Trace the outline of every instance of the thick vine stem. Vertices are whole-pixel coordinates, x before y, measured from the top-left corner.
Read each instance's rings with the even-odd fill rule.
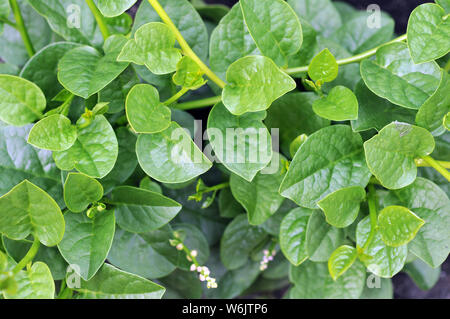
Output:
[[[338,65],[344,65],[359,62],[364,59],[368,58],[376,54],[377,50],[381,47],[388,44],[405,41],[407,39],[407,35],[405,34],[401,36],[388,42],[376,47],[372,49],[351,57],[340,59],[336,61]],[[309,71],[308,70],[309,66],[300,66],[302,67],[289,68],[284,70],[286,73],[292,75],[292,74],[296,74]]]
[[[27,253],[14,268],[12,272],[16,274],[22,270],[29,262],[31,262],[37,253],[39,249],[40,245],[40,242],[36,235],[34,238],[33,244]]]
[[[162,7],[157,0],[148,0],[149,2],[165,24],[171,29],[175,36],[184,54],[189,57],[196,62],[203,72],[214,82],[220,87],[223,88],[225,87],[226,83],[223,81],[211,70],[206,65],[195,53],[183,37],[175,25]]]
[[[437,171],[450,182],[450,172],[437,161],[430,156],[425,156],[421,158]]]
[[[415,159],[415,163],[417,167],[431,167],[431,165],[423,159],[421,158],[417,159]],[[449,169],[450,169],[450,162],[446,161],[441,161],[435,160],[438,164],[444,168]]]
[[[106,22],[103,16],[93,1],[94,0],[85,0],[96,20],[103,37],[106,40],[110,35]]]
[[[201,108],[206,107],[217,104],[217,103],[221,102],[222,98],[221,96],[217,96],[213,97],[197,100],[180,103],[174,105],[173,108],[179,109],[182,110],[187,110]]]
[[[362,249],[363,252],[366,251],[372,242],[376,232],[377,222],[377,207],[376,200],[377,202],[375,188],[373,184],[369,184],[368,187],[369,192],[368,197],[368,204],[369,208],[370,220],[371,227],[369,235]]]
[[[16,21],[15,27],[16,27],[21,35],[23,41],[27,52],[30,57],[32,57],[35,53],[35,51],[23,19],[17,0],[10,0],[10,5]]]

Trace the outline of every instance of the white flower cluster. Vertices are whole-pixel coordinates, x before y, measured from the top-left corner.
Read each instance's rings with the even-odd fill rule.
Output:
[[[213,288],[217,288],[218,286],[215,278],[210,277],[210,271],[208,267],[204,266],[197,266],[196,264],[192,264],[190,268],[191,271],[197,271],[199,274],[199,280],[203,282],[204,281],[208,282],[207,283],[207,287],[208,289]],[[191,253],[191,256],[194,257],[197,255],[197,251],[193,250]]]
[[[267,269],[268,267],[269,262],[273,260],[276,254],[276,251],[274,250],[270,251],[266,249],[263,252],[264,254],[263,258],[260,263],[260,270],[263,271]]]

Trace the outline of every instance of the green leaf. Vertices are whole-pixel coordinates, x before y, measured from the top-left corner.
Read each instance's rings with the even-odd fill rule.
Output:
[[[84,280],[88,280],[95,275],[104,262],[112,245],[115,229],[115,221],[114,212],[105,210],[99,213],[93,218],[86,217],[86,214],[77,214],[69,212],[65,213],[64,217],[66,222],[66,229],[63,240],[58,244],[58,248],[61,254],[70,265],[76,264],[79,268],[79,274]]]
[[[348,227],[354,222],[358,215],[360,207],[360,203],[366,198],[366,193],[363,187],[359,186],[353,186],[349,187],[343,188],[329,194],[317,203],[317,204],[323,211],[326,217],[326,221],[331,225],[335,227],[342,228]]]
[[[313,211],[305,208],[298,207],[290,211],[283,219],[280,226],[279,242],[281,250],[286,258],[294,265],[298,266],[308,258],[308,254],[306,248],[306,232],[307,224]]]
[[[292,141],[290,145],[289,152],[292,158],[296,155],[295,154],[303,143],[307,140],[307,135],[305,134],[301,134],[303,135],[300,135]]]
[[[316,114],[324,118],[335,121],[354,120],[358,119],[358,101],[354,93],[349,89],[343,86],[336,86],[329,92],[328,96],[323,97],[315,101],[313,105],[313,109]]]
[[[145,134],[157,133],[165,130],[170,126],[171,120],[171,112],[169,108],[160,102],[158,90],[154,87],[148,84],[138,84],[131,89],[126,100],[126,115],[131,127],[138,133],[147,133]]]
[[[181,205],[173,200],[160,194],[142,189],[129,186],[121,186],[114,189],[112,193],[111,203],[116,206],[115,210],[117,223],[122,229],[136,233],[142,233],[157,229],[165,225],[175,217],[181,209]]]
[[[418,125],[425,128],[429,131],[438,136],[442,130],[443,124],[443,119],[447,114],[450,110],[450,96],[448,93],[450,90],[450,78],[447,71],[446,73],[443,69],[441,72],[442,75],[440,84],[438,88],[435,92],[420,108],[416,116],[415,120]]]
[[[415,182],[408,186],[402,189],[391,191],[385,202],[389,205],[401,205],[407,207],[426,222],[420,229],[415,238],[408,246],[413,253],[432,267],[435,268],[442,264],[449,254],[450,250],[448,243],[450,240],[450,202],[446,193],[432,182],[423,178],[417,178]]]
[[[361,294],[360,299],[393,299],[394,294],[392,280],[385,278],[380,278],[372,276],[372,281],[370,285],[369,284],[365,285],[362,295]],[[370,282],[368,277],[367,281]]]
[[[69,173],[66,179],[64,186],[64,198],[68,209],[76,213],[84,211],[90,204],[99,201],[103,196],[103,188],[101,184],[96,180],[86,175],[79,173]]]
[[[362,261],[370,272],[380,277],[387,278],[391,278],[403,268],[407,257],[408,250],[406,245],[395,247],[387,246],[382,240],[380,232],[376,228],[374,237],[370,244],[364,252],[365,257]],[[367,240],[371,230],[370,219],[368,215],[367,217],[360,221],[357,226],[356,235],[357,246],[363,247]]]
[[[176,269],[176,265],[172,264],[163,254],[161,254],[152,247],[151,243],[147,242],[144,237],[138,234],[127,232],[121,229],[116,229],[113,243],[108,256],[108,261],[117,267],[123,270],[143,277],[152,279],[164,277],[171,273]],[[172,250],[176,250],[173,246]]]
[[[412,262],[405,265],[404,270],[411,278],[418,287],[422,290],[428,290],[434,287],[438,281],[440,276],[441,271],[441,267],[434,268],[430,267],[430,266],[419,259],[417,259]]]
[[[231,113],[235,115],[240,115],[249,112],[255,112],[264,110],[270,107],[273,101],[284,95],[286,93],[295,89],[296,85],[295,81],[289,76],[278,68],[272,60],[266,57],[260,56],[247,56],[236,61],[228,68],[226,76],[227,84],[222,92],[222,99],[224,104]]]
[[[207,82],[203,78],[203,72],[197,63],[188,56],[183,56],[176,66],[177,72],[173,76],[173,81],[176,85],[181,86],[185,88],[194,89],[199,88]]]
[[[138,0],[97,0],[97,6],[103,16],[108,17],[113,17],[121,15],[123,13],[133,6],[137,1]]]
[[[10,13],[10,8],[8,0],[0,0],[0,17],[4,18],[8,18]]]
[[[324,216],[321,212],[316,210],[312,213],[307,225],[306,234],[306,251],[311,261],[318,262],[323,262],[327,261],[334,250],[341,245],[345,237],[345,234],[343,230],[332,226],[327,223]]]
[[[341,276],[335,282],[331,277],[328,270],[327,263],[315,263],[307,261],[297,267],[291,266],[289,277],[294,286],[291,290],[290,295],[291,298],[300,299],[358,299],[362,293],[365,283],[366,273],[363,265],[357,261]]]
[[[290,6],[285,1],[279,0],[243,0],[239,2],[248,30],[262,54],[272,59],[280,67],[286,67],[288,63],[288,56],[295,54],[299,51],[302,44],[303,38],[301,25],[297,16]]]
[[[4,74],[0,76],[0,92],[2,96],[0,103],[0,120],[12,125],[19,126],[34,122],[36,120],[42,117],[42,113],[46,106],[46,99],[40,88],[33,83],[19,77]]]
[[[31,234],[39,239],[41,243],[47,246],[54,246],[60,242],[64,233],[64,219],[60,209],[57,204],[45,191],[26,180],[17,185],[6,194],[0,197],[0,232],[12,239],[17,240],[25,239]]]
[[[425,221],[423,220],[407,208],[400,206],[389,206],[381,210],[378,216],[378,227],[382,239],[388,246],[396,247],[404,245],[413,240],[420,228],[424,225]]]
[[[218,103],[212,109],[209,114],[207,126],[207,130],[208,138],[216,159],[232,172],[250,182],[252,181],[256,174],[270,163],[272,156],[272,146],[270,134],[262,122],[267,112],[261,112],[245,114],[240,116],[236,116],[229,112],[222,103]]]
[[[191,180],[197,176],[203,174],[211,168],[212,164],[193,142],[188,133],[175,122],[172,122],[168,128],[161,132],[149,135],[145,134],[139,136],[137,142],[136,151],[139,163],[144,171],[155,180],[166,183],[181,183]]]
[[[132,62],[139,65],[145,65],[153,74],[166,74],[175,71],[178,62],[181,58],[181,54],[179,49],[174,47],[175,43],[175,36],[168,26],[163,23],[157,22],[151,22],[142,26],[137,30],[133,39],[128,40],[117,59],[119,61]]]
[[[107,39],[103,47],[105,55],[103,55],[93,47],[85,46],[78,47],[69,51],[63,56],[58,65],[58,79],[63,86],[69,91],[76,95],[80,96],[86,99],[104,88],[122,73],[127,67],[129,63],[116,61],[119,54],[126,41],[125,36],[113,35]]]
[[[336,9],[333,4],[330,0],[288,0],[288,4],[290,4],[299,17],[304,19],[310,23],[318,32],[322,33],[323,36],[328,37],[332,35],[332,33],[342,25],[342,21],[339,13]]]
[[[429,62],[417,65],[412,61],[407,45],[404,43],[392,43],[394,44],[386,45],[377,50],[376,59],[372,60],[367,59],[362,61],[361,66],[361,74],[364,81],[368,88],[377,95],[388,100],[393,103],[400,106],[412,109],[419,109],[428,98],[434,93],[438,86],[441,78],[441,73],[438,65],[434,62]]]
[[[179,270],[177,269],[169,275],[161,279],[162,283],[166,289],[166,294],[164,295],[164,299],[198,299],[202,298],[203,294],[202,282],[198,278],[197,274],[195,272]]]
[[[278,189],[284,176],[283,170],[284,168],[282,161],[285,160],[283,156],[277,153],[273,153],[272,163],[268,165],[270,167],[274,166],[275,169],[269,171],[263,170],[258,173],[250,183],[248,181],[238,175],[232,174],[230,180],[230,188],[234,197],[245,209],[247,211],[249,223],[253,225],[258,225],[263,223],[279,209],[284,199],[278,192]]]
[[[219,206],[220,216],[224,218],[233,218],[240,214],[244,212],[244,210],[240,203],[234,198],[230,189],[231,188],[226,188],[222,190],[221,190],[219,194]]]
[[[213,290],[212,293],[213,298],[234,298],[238,296],[244,292],[248,288],[249,288],[256,279],[260,273],[259,263],[249,261],[242,267],[234,270],[228,271],[223,275],[220,279],[218,283],[218,288]]]
[[[413,110],[400,107],[391,103],[387,100],[379,97],[369,90],[362,80],[357,85],[355,89],[355,94],[357,98],[359,106],[358,111],[358,118],[350,122],[353,130],[358,132],[373,129],[380,130],[387,125],[395,121],[410,123],[414,123],[415,111]]]
[[[242,214],[236,217],[226,228],[220,243],[220,248],[221,260],[225,267],[230,270],[236,269],[243,266],[247,263],[249,256],[257,246],[258,246],[267,238],[267,234],[261,227],[249,225],[246,216]]]
[[[122,271],[108,264],[104,264],[93,278],[88,281],[81,280],[81,285],[78,287],[67,278],[67,283],[68,287],[80,293],[82,298],[93,299],[160,299],[165,292],[165,288],[141,277],[133,274]]]
[[[371,174],[365,163],[361,136],[357,133],[352,132],[350,127],[343,125],[333,125],[335,126],[326,127],[309,136],[305,143],[303,143],[295,155],[291,163],[288,171],[280,187],[280,194],[292,200],[301,206],[313,209],[317,207],[316,203],[329,194],[344,187],[357,186],[365,187],[369,180]]]
[[[41,120],[32,127],[28,137],[28,143],[39,148],[54,151],[63,151],[69,149],[75,142],[77,138],[77,129],[66,116],[59,114],[55,114]]]
[[[450,1],[448,0],[436,0],[434,1],[444,9],[446,13],[450,13]]]
[[[10,295],[6,293],[4,294],[6,299],[53,299],[55,291],[55,284],[51,274],[50,270],[46,264],[41,262],[36,262],[30,267],[32,268],[22,271],[20,271],[14,278],[18,286],[16,294]]]
[[[48,101],[57,95],[63,88],[57,78],[57,70],[60,59],[70,50],[80,46],[80,44],[68,42],[56,42],[48,45],[35,54],[23,67],[19,76],[34,83],[41,88]]]
[[[337,248],[331,255],[328,261],[328,266],[329,272],[333,280],[337,280],[341,276],[350,268],[357,259],[357,250],[353,247],[346,245],[344,245]]]
[[[450,50],[450,21],[444,9],[437,4],[427,3],[428,4],[423,4],[414,9],[409,18],[407,32],[408,44],[411,54],[411,56],[415,63],[418,64],[435,60],[447,54]]]
[[[249,55],[256,55],[260,53],[256,45],[247,28],[247,26],[244,20],[240,4],[238,2],[221,20],[217,26],[212,32],[210,42],[210,64],[211,68],[222,80],[226,80],[226,71],[232,63],[239,59]]]
[[[370,171],[374,174],[384,187],[391,189],[398,189],[409,185],[415,180],[417,173],[417,168],[414,159],[420,157],[430,154],[434,150],[435,144],[433,137],[428,131],[422,128],[405,123],[395,122],[385,127],[375,136],[364,143],[366,158]]]
[[[90,125],[84,128],[78,129],[78,136],[74,145],[66,151],[58,152],[53,152],[53,157],[58,167],[63,170],[71,170],[75,168],[80,172],[92,177],[101,178],[107,175],[113,168],[117,158],[118,152],[118,143],[114,131],[109,123],[103,115],[97,115]]]
[[[332,82],[337,77],[338,73],[338,65],[335,58],[332,54],[328,49],[324,49],[314,57],[309,65],[308,70],[308,74],[311,79],[316,82],[320,86],[326,82]]]

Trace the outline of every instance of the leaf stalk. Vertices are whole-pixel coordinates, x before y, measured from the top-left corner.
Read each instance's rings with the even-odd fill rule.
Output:
[[[14,275],[15,274],[16,274],[22,270],[27,264],[33,260],[38,251],[40,246],[40,242],[37,236],[34,236],[34,240],[32,245],[27,253],[14,268],[12,271]]]
[[[35,54],[35,51],[29,35],[22,16],[19,5],[18,6],[17,0],[8,0],[10,1],[10,5],[16,22],[15,26],[18,30],[21,36],[25,46],[25,48],[30,58],[31,57]]]

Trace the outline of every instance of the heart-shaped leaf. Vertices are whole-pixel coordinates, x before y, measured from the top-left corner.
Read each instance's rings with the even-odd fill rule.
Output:
[[[63,151],[69,149],[75,142],[77,138],[77,129],[66,116],[59,114],[54,114],[41,120],[32,127],[28,137],[28,143],[39,148],[54,151]]]
[[[49,268],[44,262],[36,262],[29,269],[21,271],[15,275],[14,279],[17,284],[17,292],[14,294],[5,294],[5,299],[53,299],[55,291],[55,284]]]
[[[402,188],[410,184],[415,180],[417,173],[417,168],[414,159],[431,153],[435,147],[435,143],[432,135],[425,129],[405,123],[395,122],[385,127],[375,136],[364,143],[367,164],[370,170],[385,187],[391,189],[397,189]]]
[[[177,72],[173,76],[173,81],[176,85],[181,86],[185,88],[195,89],[200,87],[207,82],[203,78],[203,72],[197,63],[188,56],[184,56],[177,64]]]
[[[112,17],[119,16],[130,8],[135,4],[137,0],[97,0],[97,6],[101,13],[106,17]]]
[[[171,112],[169,108],[160,102],[158,90],[153,86],[146,84],[138,84],[133,87],[128,94],[126,101],[126,114],[131,127],[138,133],[144,133],[149,134],[163,131],[169,127],[171,122]]]
[[[331,255],[328,261],[328,266],[329,272],[333,280],[337,280],[341,276],[353,265],[357,258],[357,250],[353,247],[346,245],[344,245],[337,248]]]
[[[25,239],[31,234],[39,239],[41,243],[47,246],[54,246],[60,242],[64,233],[64,219],[60,209],[56,202],[44,191],[27,180],[25,180],[14,187],[11,191],[0,198],[0,232],[12,239],[17,240]]]
[[[67,208],[73,212],[82,212],[87,208],[89,204],[99,201],[103,195],[103,188],[101,184],[96,180],[86,175],[79,173],[69,173],[66,179],[64,186],[64,197]]]
[[[69,264],[76,264],[79,268],[79,274],[83,279],[88,280],[94,276],[104,262],[112,245],[115,229],[115,219],[113,211],[102,211],[93,218],[86,217],[86,214],[77,214],[69,212],[65,213],[64,217],[66,222],[66,229],[62,241],[58,244],[58,248],[61,254]]]
[[[338,73],[338,65],[334,56],[328,49],[324,49],[313,58],[309,65],[308,70],[308,74],[310,78],[321,86],[324,82],[332,82],[337,77]]]
[[[118,61],[123,61],[132,62],[139,65],[145,65],[153,74],[166,74],[175,71],[178,62],[181,58],[181,54],[179,49],[174,47],[175,43],[175,36],[168,26],[163,23],[157,22],[152,22],[142,26],[136,31],[134,39],[131,39],[126,43],[118,57]]]
[[[272,60],[266,57],[260,56],[247,56],[238,60],[229,66],[226,77],[228,83],[222,92],[222,97],[223,103],[232,114],[239,115],[249,112],[255,112],[264,110],[270,107],[271,103],[296,87],[295,81],[289,76],[278,68]]]
[[[358,119],[358,101],[354,93],[349,89],[343,86],[336,86],[330,91],[328,95],[317,100],[313,104],[313,109],[316,114],[324,118],[335,121],[354,120]]]

